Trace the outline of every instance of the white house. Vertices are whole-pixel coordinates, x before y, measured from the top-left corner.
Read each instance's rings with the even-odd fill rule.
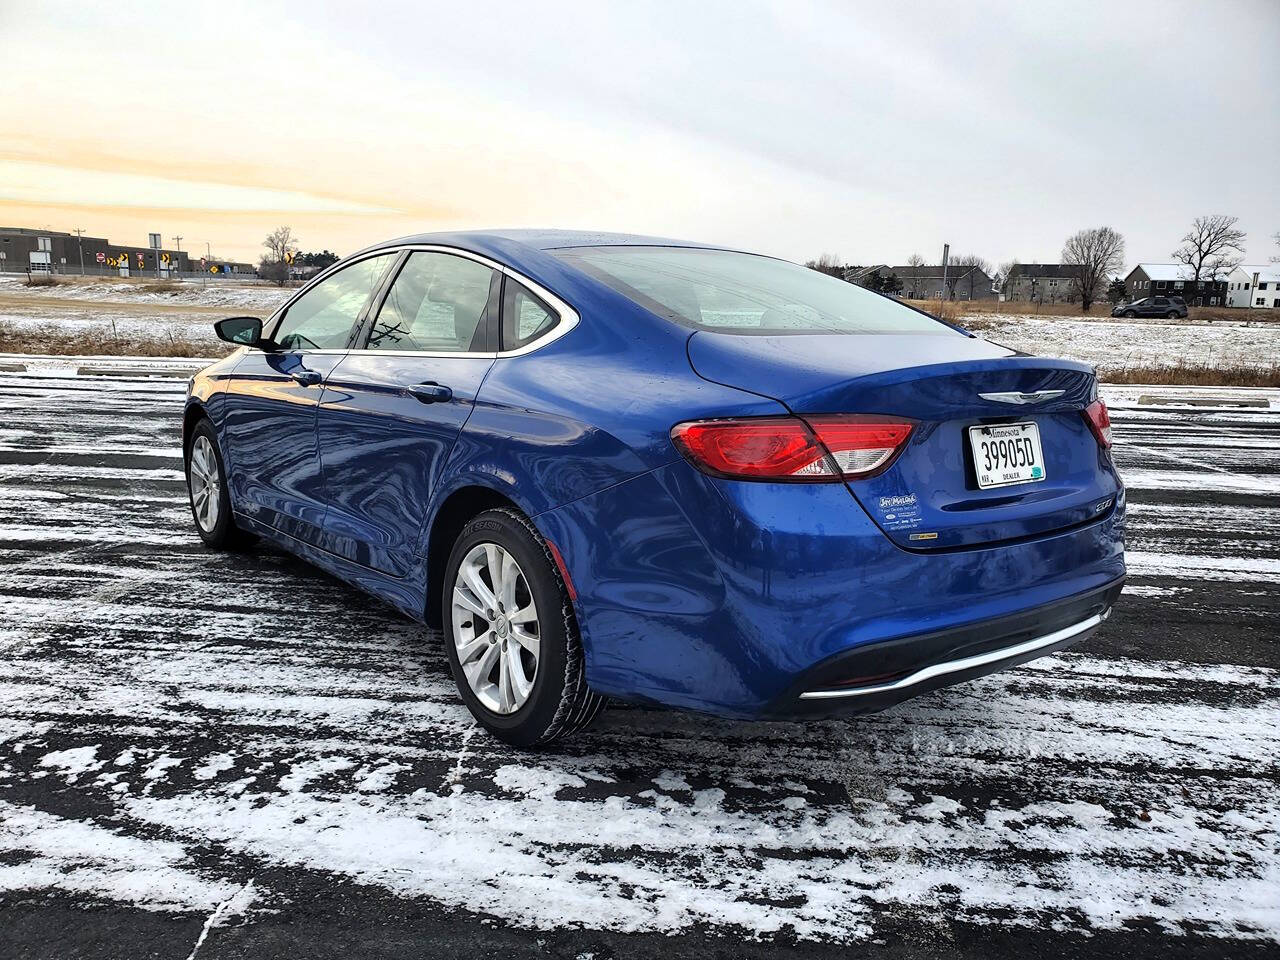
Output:
[[[1252,308],[1280,308],[1280,264],[1241,264],[1229,275],[1226,305],[1231,307]]]

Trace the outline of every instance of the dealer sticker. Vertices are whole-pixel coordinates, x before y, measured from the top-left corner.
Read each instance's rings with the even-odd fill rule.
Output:
[[[877,498],[877,505],[881,513],[881,525],[887,530],[911,529],[920,525],[922,518],[917,496],[913,494],[881,496]]]

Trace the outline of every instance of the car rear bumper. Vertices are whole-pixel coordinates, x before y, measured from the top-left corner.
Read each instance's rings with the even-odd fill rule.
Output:
[[[714,480],[680,462],[537,516],[534,521],[565,557],[577,593],[576,610],[586,649],[588,682],[598,693],[734,717],[755,718],[874,710],[948,683],[990,672],[1083,639],[1097,623],[1022,651],[1019,645],[1087,621],[1111,603],[1124,578],[1124,492],[1095,522],[1016,542],[924,553],[902,549],[883,534],[842,484],[772,484]],[[861,677],[879,677],[897,687],[844,697],[801,697]],[[1005,653],[976,662],[963,662],[1002,647]],[[905,683],[910,674],[944,665]]]
[[[870,644],[838,654],[801,675],[764,713],[769,716],[828,715],[873,712],[936,689],[996,672],[1061,650],[1087,639],[1101,626],[1121,592],[1123,580],[1110,586],[1036,609],[961,627]]]

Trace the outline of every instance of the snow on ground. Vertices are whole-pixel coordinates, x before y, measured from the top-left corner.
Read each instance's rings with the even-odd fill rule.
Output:
[[[48,287],[27,287],[24,275],[0,275],[0,292],[53,300],[80,300],[88,303],[135,304],[211,307],[228,306],[272,310],[292,293],[294,289],[243,281],[190,279],[165,281],[163,285],[177,289],[157,290],[158,282],[145,279],[99,279],[81,280],[75,277],[60,278],[59,285]]]
[[[95,335],[104,339],[134,339],[191,344],[207,344],[214,355],[226,350],[213,333],[212,323],[221,316],[244,314],[266,317],[290,295],[294,289],[241,283],[189,280],[178,282],[179,289],[172,292],[157,292],[155,284],[140,280],[96,281],[67,280],[54,287],[25,287],[17,276],[0,276],[0,322],[17,330],[32,330],[61,335]]]
[[[212,323],[218,317],[205,315],[194,318],[180,315],[141,315],[130,313],[127,306],[113,305],[79,308],[36,308],[19,311],[9,308],[0,298],[0,324],[7,324],[18,330],[32,330],[60,334],[96,334],[105,340],[110,338],[155,340],[185,343],[208,344],[211,350],[220,352],[222,345],[214,333]]]
[[[1274,618],[1280,535],[1280,490],[1215,490],[1205,479],[1231,475],[1244,455],[1249,476],[1275,476],[1279,462],[1273,411],[1117,404],[1117,460],[1130,483],[1132,590],[1088,647],[935,693],[876,716],[801,724],[735,723],[659,710],[613,708],[595,728],[553,754],[518,753],[484,735],[459,703],[436,638],[278,552],[212,554],[197,543],[183,492],[176,432],[183,382],[78,378],[38,371],[0,377],[0,803],[0,889],[200,911],[302,910],[288,899],[291,872],[374,890],[533,930],[572,927],[671,934],[704,926],[737,935],[864,943],[898,920],[1036,930],[1045,936],[1145,929],[1219,939],[1225,955],[1236,940],[1280,941],[1279,671],[1238,644]],[[84,797],[74,814],[40,808]]]
[[[1280,324],[1250,321],[1202,323],[1071,318],[1058,316],[975,314],[960,321],[975,321],[974,331],[981,337],[1027,353],[1075,359],[1106,369],[1182,363],[1215,367],[1280,363]]]
[[[9,855],[0,859],[0,891],[55,887],[78,894],[138,904],[153,909],[212,909],[235,894],[237,888],[224,882],[203,878],[190,868],[190,853],[177,842],[126,836],[122,831],[101,826],[88,821],[60,817],[29,807],[0,801],[0,851]]]
[[[73,278],[53,288],[26,288],[18,275],[0,276],[0,322],[61,332],[89,332],[217,344],[210,325],[217,315],[208,308],[226,307],[229,314],[240,311],[265,317],[291,295],[292,289],[260,284],[187,280],[176,293],[160,293],[144,280],[80,281]],[[1096,319],[1034,315],[974,314],[961,321],[972,323],[979,336],[1025,352],[1079,360],[1105,368],[1182,363],[1216,366],[1280,363],[1280,324],[1246,320],[1206,323]],[[182,307],[198,308],[202,314],[183,314]],[[17,305],[11,297],[23,298]]]

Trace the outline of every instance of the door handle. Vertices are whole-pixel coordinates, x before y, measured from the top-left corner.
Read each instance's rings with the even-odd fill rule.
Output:
[[[323,380],[322,375],[317,371],[305,369],[300,369],[287,374],[290,378],[300,385],[306,387],[317,385]]]
[[[409,387],[409,392],[422,403],[446,402],[451,400],[453,395],[451,388],[434,382],[427,382]]]

